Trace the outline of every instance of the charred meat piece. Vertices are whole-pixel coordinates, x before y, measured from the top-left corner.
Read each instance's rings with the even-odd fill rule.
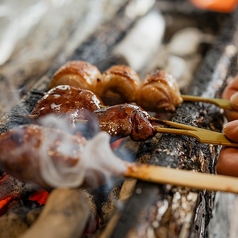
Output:
[[[97,88],[96,94],[101,98],[105,105],[114,105],[116,104],[135,102],[136,98],[137,91],[140,83],[140,80],[138,74],[131,68],[127,66],[123,65],[116,65],[111,67],[102,74],[102,76],[101,80],[98,80],[96,88]]]
[[[95,94],[88,90],[76,88],[72,86],[66,85],[60,85],[48,91],[38,102],[35,106],[31,113],[31,117],[35,118],[39,118],[46,115],[53,114],[58,115],[58,117],[64,116],[66,115],[70,115],[72,120],[77,119],[85,119],[85,111],[91,112],[95,110],[99,109],[102,104],[99,98]]]
[[[148,111],[160,112],[163,111],[174,111],[177,106],[183,102],[179,89],[176,79],[171,75],[161,70],[156,70],[156,71],[146,76],[143,81],[138,91],[137,98],[137,104],[141,106],[144,109]]]
[[[106,108],[102,108],[93,112],[93,116],[95,116],[98,120],[99,125],[100,129],[107,132],[112,136],[119,137],[123,137],[130,136],[132,140],[137,141],[143,141],[155,135],[156,131],[150,121],[150,115],[145,111],[138,106],[130,104],[121,104],[119,105],[111,106]],[[93,128],[94,120],[89,120],[89,128]]]
[[[53,76],[50,84],[50,88],[57,87],[55,86],[62,85],[68,85],[73,86],[79,88],[90,90],[94,92],[96,91],[96,86],[97,82],[101,77],[101,73],[96,66],[84,61],[70,61],[66,63],[66,64],[59,68]]]
[[[24,182],[31,182],[40,185],[41,187],[48,188],[49,184],[43,179],[40,170],[40,158],[49,158],[54,164],[56,168],[67,167],[72,167],[78,162],[80,153],[86,143],[86,139],[83,137],[70,135],[62,131],[39,126],[37,125],[26,125],[14,128],[0,135],[0,168],[6,172]],[[65,145],[67,141],[67,149]]]

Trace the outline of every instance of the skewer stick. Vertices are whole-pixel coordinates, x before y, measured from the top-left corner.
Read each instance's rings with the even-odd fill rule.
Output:
[[[212,144],[219,145],[223,145],[233,147],[238,147],[238,143],[235,142],[230,140],[222,133],[201,128],[175,122],[166,120],[158,121],[160,120],[156,121],[169,126],[172,126],[173,128],[162,127],[158,126],[154,126],[154,128],[157,132],[162,133],[169,133],[182,135],[186,135],[194,137],[200,141],[202,143]]]
[[[165,184],[169,184],[191,188],[195,189],[202,190],[206,189],[212,191],[217,191],[233,193],[238,193],[238,178],[220,175],[208,174],[198,172],[188,171],[157,166],[152,165],[140,164],[129,164],[127,170],[122,174],[126,177],[130,177],[150,182],[160,183]]]
[[[231,110],[232,108],[232,107],[229,100],[222,99],[216,98],[205,98],[197,96],[189,95],[181,95],[181,97],[182,97],[184,101],[189,101],[200,102],[211,103],[216,105],[221,108]]]

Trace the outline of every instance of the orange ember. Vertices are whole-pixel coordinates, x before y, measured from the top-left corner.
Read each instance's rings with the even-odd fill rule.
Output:
[[[33,201],[37,201],[39,204],[40,205],[44,205],[46,202],[49,195],[49,193],[48,192],[44,190],[39,190],[41,191],[38,191],[33,194],[29,197],[29,200]]]
[[[7,212],[9,203],[17,198],[18,197],[12,196],[10,196],[0,201],[0,216],[4,215],[6,212]]]
[[[190,0],[195,6],[202,9],[206,9],[208,10],[222,12],[227,13],[232,12],[235,8],[238,2],[237,0]]]

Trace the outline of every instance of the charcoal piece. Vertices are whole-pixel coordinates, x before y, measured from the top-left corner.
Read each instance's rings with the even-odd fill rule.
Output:
[[[39,217],[33,225],[24,233],[20,237],[24,238],[31,237],[72,237],[72,238],[81,236],[85,228],[87,221],[89,217],[89,207],[86,196],[78,189],[55,189],[50,195],[46,203],[42,212]]]

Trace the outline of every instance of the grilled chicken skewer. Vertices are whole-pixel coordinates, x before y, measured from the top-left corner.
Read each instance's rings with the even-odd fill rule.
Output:
[[[85,64],[81,61],[73,61],[74,63],[68,62],[57,71],[53,77],[51,82],[50,87],[64,84],[68,84],[72,86],[77,86],[75,82],[76,80],[81,81],[77,84],[86,89],[90,89],[101,98],[105,105],[111,105],[134,102],[143,107],[145,110],[158,112],[165,111],[174,111],[177,106],[183,101],[180,95],[179,89],[176,80],[171,75],[167,74],[163,71],[159,70],[149,75],[141,83],[139,77],[135,71],[129,67],[124,65],[117,65],[113,66],[104,72],[101,77],[96,79],[92,77],[91,83],[86,83],[91,79],[88,77],[82,77],[82,71],[85,70]],[[71,70],[72,65],[77,66],[78,70]],[[93,67],[88,64],[89,67],[87,73]],[[72,74],[67,74],[69,70]],[[94,88],[90,86],[94,84]]]
[[[56,187],[77,187],[81,185],[86,186],[98,186],[104,182],[104,177],[107,173],[116,175],[125,170],[125,164],[110,151],[109,136],[107,133],[100,134],[92,140],[88,141],[82,136],[78,135],[77,136],[69,134],[61,130],[30,124],[16,127],[0,135],[0,169],[22,181],[34,183],[46,189]],[[105,162],[104,152],[108,155],[112,161]],[[115,169],[112,160],[116,165]]]
[[[66,120],[73,128],[78,123],[85,123],[86,119],[88,126],[91,130],[91,134],[94,134],[95,123],[97,124],[101,130],[106,131],[112,136],[121,137],[131,136],[132,140],[141,141],[148,139],[156,134],[156,130],[154,130],[150,120],[153,121],[157,119],[151,117],[148,113],[138,106],[130,104],[121,104],[113,106],[104,107],[98,97],[90,91],[80,89],[66,85],[60,85],[48,91],[44,97],[42,97],[35,106],[30,114],[30,118],[38,120],[43,118],[48,115],[53,115],[61,122]],[[97,129],[95,133],[99,132]]]
[[[66,120],[72,127],[75,127],[77,123],[81,123],[86,121],[92,136],[98,132],[98,126],[94,132],[95,124],[98,125],[100,130],[108,132],[112,137],[124,137],[129,136],[136,141],[143,141],[154,136],[157,132],[151,123],[156,121],[158,126],[158,120],[152,117],[144,110],[138,106],[130,104],[122,104],[106,107],[102,107],[102,104],[95,94],[90,91],[80,89],[66,85],[60,85],[50,90],[46,94],[35,106],[30,114],[30,117],[37,120],[41,119],[48,115],[53,115],[61,122]]]
[[[77,136],[72,137],[72,136],[64,132],[36,125],[27,125],[25,126],[20,126],[12,129],[0,135],[0,168],[4,171],[24,182],[32,182],[44,188],[49,188],[49,185],[43,178],[40,171],[40,159],[50,157],[52,163],[57,167],[64,166],[69,168],[73,166],[77,163],[79,154],[86,142],[85,138]],[[66,141],[70,144],[71,150],[67,150],[65,156],[59,148]]]
[[[169,133],[187,135],[197,138],[201,143],[218,144],[229,146],[237,147],[238,144],[228,140],[224,135],[224,134],[186,125],[174,122],[160,120],[151,116],[139,106],[130,104],[121,104],[97,109],[93,111],[94,103],[96,103],[96,107],[99,107],[98,100],[92,102],[92,94],[89,90],[83,90],[68,86],[64,86],[69,90],[70,97],[68,97],[64,88],[63,93],[64,97],[60,97],[59,93],[63,86],[59,86],[54,89],[51,89],[47,96],[42,98],[32,111],[31,116],[35,118],[41,118],[46,115],[51,114],[55,114],[57,119],[61,122],[63,120],[77,130],[73,133],[82,133],[82,127],[76,127],[82,122],[87,123],[87,128],[92,136],[96,134],[101,130],[106,132],[115,138],[130,136],[131,139],[135,141],[143,141],[152,137],[157,133]],[[72,91],[76,91],[76,97],[77,98],[72,97]],[[175,128],[164,128],[165,125],[173,126]],[[90,97],[84,97],[85,93],[87,96],[89,91],[90,93]],[[74,102],[69,104],[69,98]],[[89,107],[90,109],[90,113],[86,113]],[[81,100],[78,104],[76,98],[79,99]],[[59,102],[57,102],[56,98],[60,98]],[[65,118],[64,116],[66,112],[67,116]],[[70,105],[70,109],[66,105]]]
[[[184,101],[212,103],[223,109],[232,109],[229,100],[224,100],[217,98],[206,98],[190,95],[181,95],[175,78],[162,70],[157,70],[148,75],[140,82],[139,77],[135,71],[129,67],[124,65],[116,65],[111,67],[102,74],[100,72],[95,66],[83,61],[69,61],[56,72],[52,78],[50,88],[60,85],[66,84],[90,90],[100,97],[105,105],[113,105],[123,103],[128,103],[135,102],[143,108],[148,111],[160,112],[163,111],[175,111],[176,107]]]
[[[238,147],[238,143],[236,143],[228,139],[224,134],[217,132],[212,131],[205,129],[166,120],[162,120],[152,117],[145,111],[139,107],[134,105],[128,104],[121,104],[94,111],[93,114],[98,120],[100,129],[107,132],[112,136],[122,136],[120,137],[130,136],[131,139],[135,141],[143,141],[148,139],[152,137],[157,133],[165,133],[183,135],[191,136],[196,138],[202,143],[223,145],[233,147]],[[171,126],[174,128],[167,128],[163,126]],[[89,122],[89,129],[90,127],[90,120]]]
[[[73,136],[59,130],[52,129],[35,125],[30,125],[26,126],[21,126],[11,129],[0,136],[0,168],[22,181],[34,183],[44,188],[50,189],[56,187],[78,187],[86,184],[92,186],[97,186],[105,181],[105,172],[113,176],[120,176],[131,177],[147,181],[152,182],[185,186],[196,189],[207,189],[211,190],[238,193],[237,179],[226,176],[212,175],[166,168],[150,165],[141,165],[124,162],[114,155],[109,146],[109,141],[106,133],[93,142],[87,142],[84,137]],[[94,177],[93,182],[89,179]],[[65,144],[69,146],[66,150]],[[93,151],[91,154],[86,152]],[[98,169],[95,164],[99,165]],[[204,183],[199,182],[204,180]]]

